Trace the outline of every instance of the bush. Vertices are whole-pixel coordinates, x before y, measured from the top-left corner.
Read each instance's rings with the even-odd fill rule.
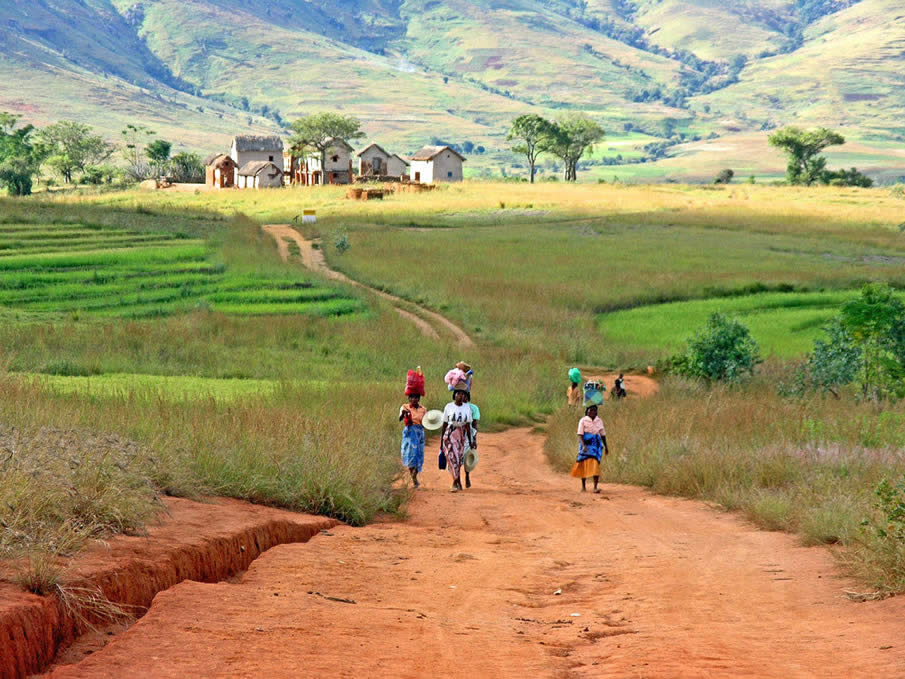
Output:
[[[334,245],[339,255],[344,255],[351,247],[347,234],[341,233],[336,236],[334,243]]]
[[[86,168],[82,176],[82,182],[86,184],[93,185],[112,184],[119,174],[119,170],[113,166],[109,165],[101,165],[97,166],[91,166]]]
[[[722,169],[714,180],[714,184],[730,184],[735,175],[734,171],[731,169]]]
[[[734,382],[754,373],[755,366],[761,362],[758,346],[747,327],[739,321],[720,313],[715,313],[710,316],[705,327],[688,341],[688,350],[684,356],[674,357],[671,362],[672,371],[682,375],[704,379],[708,381],[719,381]]]
[[[849,170],[831,171],[826,172],[823,179],[825,183],[835,186],[869,188],[873,186],[873,180],[853,167]]]

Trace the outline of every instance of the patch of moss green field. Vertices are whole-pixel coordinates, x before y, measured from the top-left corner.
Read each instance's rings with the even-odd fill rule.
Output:
[[[405,371],[421,364],[427,375],[427,406],[441,408],[447,397],[441,376],[461,358],[476,366],[475,400],[486,415],[486,429],[535,423],[555,433],[548,454],[560,467],[569,455],[573,413],[560,409],[567,368],[576,365],[639,371],[675,349],[715,310],[737,316],[750,326],[768,360],[750,387],[710,393],[709,409],[737,408],[749,395],[758,411],[759,428],[740,431],[725,450],[718,418],[704,427],[700,388],[664,378],[662,395],[646,406],[612,404],[613,444],[622,456],[607,478],[722,503],[769,527],[802,533],[809,542],[841,542],[852,547],[854,570],[877,586],[897,590],[905,580],[886,552],[858,532],[879,478],[905,471],[900,455],[905,439],[901,427],[877,426],[877,407],[853,398],[825,409],[821,396],[806,397],[802,408],[778,396],[774,386],[809,349],[824,322],[868,280],[905,288],[902,200],[886,189],[799,188],[747,186],[465,183],[418,194],[403,193],[367,203],[346,199],[343,187],[249,191],[70,192],[0,202],[0,296],[0,344],[5,372],[0,400],[6,422],[27,432],[39,426],[115,433],[167,454],[143,469],[155,486],[173,494],[222,494],[367,523],[380,511],[403,512],[407,495],[399,486],[397,413]],[[442,328],[440,340],[427,340],[382,299],[304,270],[297,255],[281,263],[273,239],[258,227],[270,223],[293,223],[308,237],[318,238],[329,264],[352,278],[444,314],[473,336],[477,347],[464,351]],[[123,313],[149,291],[121,293],[116,287],[142,280],[201,287],[189,302],[147,316]],[[287,281],[353,305],[346,311],[307,313],[290,305],[311,303],[282,292]],[[701,422],[693,436],[701,468],[691,465],[677,427],[658,424],[657,413]],[[41,252],[34,247],[57,248],[63,232],[88,250]],[[182,280],[188,266],[215,270],[215,281]],[[768,452],[779,461],[770,476],[750,465]],[[901,404],[885,404],[884,423],[905,417]],[[114,314],[98,313],[94,299],[118,299]],[[306,209],[316,209],[319,223],[304,226],[297,217]],[[342,235],[352,246],[342,255],[332,244]],[[217,290],[233,295],[233,305],[218,305]],[[45,294],[42,302],[28,300],[29,285]],[[112,255],[115,259],[86,263],[78,258]],[[832,459],[801,451],[836,450]],[[645,426],[643,446],[631,431]],[[116,248],[98,247],[103,238],[116,241]],[[168,256],[185,251],[184,262]]]

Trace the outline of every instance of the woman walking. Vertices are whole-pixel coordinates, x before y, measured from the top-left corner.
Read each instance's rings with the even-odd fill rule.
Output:
[[[443,414],[443,423],[441,437],[441,455],[445,455],[447,467],[453,480],[451,492],[457,492],[463,489],[460,477],[461,470],[467,446],[472,437],[471,424],[473,420],[472,410],[465,401],[468,386],[463,382],[458,382],[453,393],[454,401],[446,405]],[[474,449],[478,447],[475,442]]]
[[[424,461],[425,433],[422,423],[427,410],[420,403],[420,394],[409,395],[409,402],[400,408],[399,420],[404,423],[401,447],[402,464],[409,470],[414,487],[418,488],[420,484],[418,475],[422,470]]]
[[[582,492],[586,492],[586,482],[587,478],[593,478],[594,488],[593,493],[600,493],[598,486],[601,469],[600,465],[603,452],[607,455],[609,454],[604,424],[598,416],[598,405],[590,405],[586,410],[586,414],[579,422],[578,429],[579,451],[576,462],[571,471],[571,476],[582,480]]]

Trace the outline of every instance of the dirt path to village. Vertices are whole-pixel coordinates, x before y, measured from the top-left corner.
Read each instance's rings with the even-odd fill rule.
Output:
[[[278,546],[257,559],[240,581],[216,584],[185,582],[157,596],[149,613],[129,630],[78,665],[57,668],[54,679],[112,677],[518,677],[776,677],[905,677],[905,599],[855,604],[842,594],[855,586],[841,578],[827,549],[800,547],[792,536],[756,530],[741,520],[698,503],[655,496],[633,487],[607,486],[603,495],[580,494],[577,481],[551,471],[544,461],[541,437],[525,430],[483,436],[473,489],[450,494],[448,476],[436,469],[436,438],[430,446],[424,486],[411,502],[409,520],[360,528],[336,527],[304,544]]]
[[[428,338],[439,339],[438,327],[446,330],[453,336],[462,348],[474,347],[474,343],[470,336],[460,327],[442,315],[411,303],[396,296],[358,282],[341,273],[330,268],[327,264],[322,251],[314,246],[313,242],[306,239],[294,228],[287,224],[262,226],[263,230],[271,235],[277,243],[280,256],[286,262],[289,257],[289,246],[286,238],[298,244],[303,265],[310,270],[315,271],[330,279],[365,289],[390,302],[401,316],[414,324]],[[408,311],[413,308],[416,312]]]

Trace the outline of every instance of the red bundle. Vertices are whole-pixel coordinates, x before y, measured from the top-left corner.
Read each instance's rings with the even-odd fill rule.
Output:
[[[423,397],[425,394],[425,379],[422,372],[414,370],[409,370],[407,375],[405,395],[407,396],[418,395]]]

